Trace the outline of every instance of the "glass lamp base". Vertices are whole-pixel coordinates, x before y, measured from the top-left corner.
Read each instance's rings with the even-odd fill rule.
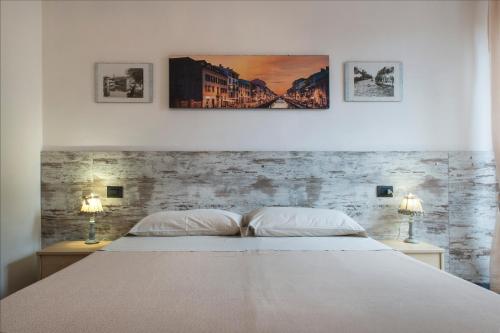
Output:
[[[90,219],[89,223],[88,236],[87,241],[86,239],[85,244],[96,244],[100,242],[94,238],[96,238],[95,225],[95,218],[93,215]]]
[[[414,224],[413,219],[413,215],[410,215],[409,224],[409,233],[408,238],[403,241],[407,243],[417,244],[420,242],[414,238],[414,232],[413,228]]]

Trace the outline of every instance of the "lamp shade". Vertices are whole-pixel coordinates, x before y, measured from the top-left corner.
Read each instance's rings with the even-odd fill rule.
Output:
[[[82,201],[81,213],[82,212],[89,213],[93,213],[102,212],[103,210],[100,198],[96,195],[92,193],[91,194],[85,197]]]
[[[408,195],[404,196],[404,197],[401,202],[398,211],[399,213],[405,215],[420,215],[424,213],[424,211],[422,207],[421,200],[416,196],[410,193]]]

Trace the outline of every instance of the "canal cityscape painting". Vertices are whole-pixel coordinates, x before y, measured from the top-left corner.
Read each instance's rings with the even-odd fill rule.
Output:
[[[96,101],[100,103],[118,103],[122,102],[129,103],[139,103],[152,102],[152,64],[144,63],[139,64],[125,63],[96,63]]]
[[[170,108],[190,109],[257,109],[261,110],[284,109],[329,109],[329,56],[325,55],[247,55],[237,56],[231,55],[213,56],[185,56],[169,57],[169,102]]]
[[[345,66],[345,101],[401,101],[402,97],[402,64],[399,62],[348,62]]]

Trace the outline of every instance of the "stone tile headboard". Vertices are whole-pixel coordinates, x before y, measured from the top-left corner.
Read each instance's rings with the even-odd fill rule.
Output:
[[[410,191],[423,199],[426,214],[416,226],[418,237],[446,249],[446,268],[453,273],[474,282],[487,282],[490,244],[495,220],[496,195],[495,166],[492,152],[166,152],[124,152],[48,151],[42,153],[42,244],[46,245],[62,240],[82,239],[86,237],[87,217],[79,212],[82,194],[92,191],[102,196],[105,212],[96,219],[99,238],[114,239],[124,234],[142,217],[155,212],[168,209],[219,208],[244,213],[261,206],[300,206],[342,209],[365,227],[374,239],[396,238],[401,227],[401,239],[407,234],[406,219],[396,213],[401,196]],[[395,198],[376,198],[376,185],[394,185]],[[105,198],[107,185],[124,186],[124,199]]]

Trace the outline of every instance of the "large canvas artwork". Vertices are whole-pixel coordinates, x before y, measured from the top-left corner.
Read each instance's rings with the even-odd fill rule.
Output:
[[[173,57],[169,58],[170,92],[170,108],[209,109],[327,109],[329,105],[329,57],[321,55],[303,56],[265,56],[185,56]]]

